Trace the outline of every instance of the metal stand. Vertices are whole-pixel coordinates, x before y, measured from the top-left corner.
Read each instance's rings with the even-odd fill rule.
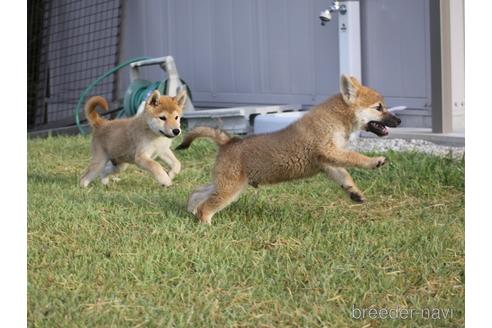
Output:
[[[169,96],[175,96],[183,89],[187,87],[181,82],[173,56],[166,56],[164,57],[154,58],[146,60],[135,62],[130,65],[130,74],[131,86],[127,89],[131,92],[133,92],[133,88],[130,87],[133,85],[137,85],[137,87],[140,87],[140,81],[145,81],[140,79],[139,68],[144,66],[159,65],[167,75],[168,79],[166,85],[166,90],[159,90]],[[185,105],[185,112],[192,112],[195,110],[193,105],[191,101],[187,101]],[[139,105],[138,114],[143,110],[143,103]]]

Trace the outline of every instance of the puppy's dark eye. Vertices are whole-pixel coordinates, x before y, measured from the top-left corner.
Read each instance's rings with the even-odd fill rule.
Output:
[[[178,120],[179,116],[177,116],[176,115],[175,120]]]
[[[377,105],[377,110],[381,112],[383,111],[383,106],[380,102],[378,106]]]
[[[166,121],[166,117],[164,116],[159,118],[162,119],[160,120]]]

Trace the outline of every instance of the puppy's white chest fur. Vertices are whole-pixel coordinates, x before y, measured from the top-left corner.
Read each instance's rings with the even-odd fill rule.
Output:
[[[145,153],[147,153],[150,157],[155,158],[156,156],[164,151],[166,151],[170,150],[170,148],[172,141],[171,139],[163,137],[160,137],[153,140],[147,142],[145,146]]]

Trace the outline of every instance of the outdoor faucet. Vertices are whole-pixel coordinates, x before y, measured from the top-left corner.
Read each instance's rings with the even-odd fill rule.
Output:
[[[333,1],[332,5],[327,9],[321,12],[319,17],[321,21],[321,25],[324,26],[326,23],[331,21],[332,17],[331,13],[333,12],[337,12],[337,11],[342,15],[343,15],[347,12],[347,8],[346,5],[342,4],[341,5],[341,1]]]

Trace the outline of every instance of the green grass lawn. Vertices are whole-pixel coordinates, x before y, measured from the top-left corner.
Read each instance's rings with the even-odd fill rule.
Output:
[[[28,141],[28,324],[35,327],[138,327],[171,326],[208,327],[212,326],[265,327],[299,326],[316,327],[459,327],[464,325],[464,162],[412,153],[386,153],[390,163],[377,171],[351,170],[352,176],[368,200],[362,205],[353,204],[339,187],[321,175],[308,179],[247,190],[238,201],[215,216],[212,226],[199,225],[185,209],[187,196],[194,187],[209,181],[216,148],[211,142],[198,141],[187,151],[175,152],[184,169],[169,189],[161,188],[149,174],[132,166],[106,188],[97,180],[86,190],[79,188],[78,179],[90,160],[88,137],[55,137]],[[352,308],[452,309],[452,317],[440,320],[426,319],[418,315],[412,319],[352,319]]]

